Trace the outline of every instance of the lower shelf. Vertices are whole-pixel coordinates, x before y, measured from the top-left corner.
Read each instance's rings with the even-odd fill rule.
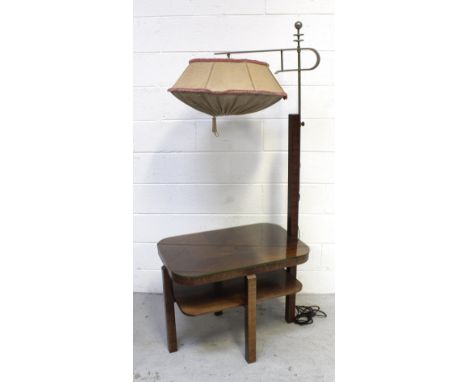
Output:
[[[198,286],[190,286],[174,283],[174,297],[181,311],[186,315],[195,316],[220,311],[229,308],[245,305],[245,292],[244,277],[230,280]],[[257,300],[272,298],[293,294],[298,292],[302,289],[302,285],[297,279],[293,278],[284,270],[257,274]]]

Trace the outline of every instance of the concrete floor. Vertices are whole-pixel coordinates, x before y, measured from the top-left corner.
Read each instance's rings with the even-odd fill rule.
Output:
[[[304,326],[284,322],[284,297],[261,302],[257,306],[257,363],[247,364],[244,358],[244,312],[242,307],[226,310],[222,316],[209,315],[194,317],[184,316],[176,306],[176,320],[179,351],[170,354],[167,350],[165,330],[163,300],[162,295],[134,293],[134,382],[184,382],[227,381],[244,382],[283,381],[334,382],[334,295],[322,295],[298,294],[296,304],[301,305],[318,305],[328,314],[327,318],[316,317],[313,324]]]

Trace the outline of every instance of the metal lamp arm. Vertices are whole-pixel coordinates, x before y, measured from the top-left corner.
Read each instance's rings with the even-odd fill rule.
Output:
[[[301,37],[304,35],[299,32],[302,27],[302,23],[299,21],[294,24],[297,31],[297,33],[293,35],[297,38],[294,42],[297,42],[297,48],[271,49],[257,50],[235,51],[231,51],[215,52],[214,55],[227,55],[227,59],[233,54],[246,54],[257,53],[280,52],[281,60],[281,69],[274,73],[277,74],[283,72],[298,72],[298,111],[299,117],[301,114],[301,72],[314,70],[320,63],[320,55],[316,49],[312,48],[302,48],[299,43],[302,42]],[[294,69],[284,69],[283,62],[283,51],[296,51],[298,56],[298,67]],[[304,50],[312,51],[316,57],[316,61],[314,65],[308,68],[302,68],[301,63],[301,52]],[[300,125],[305,125],[302,121]]]
[[[285,48],[283,49],[275,49],[259,50],[237,51],[231,51],[215,52],[214,55],[227,55],[228,59],[233,54],[242,54],[259,53],[280,52],[281,58],[281,69],[275,72],[275,74],[282,72],[298,71],[300,68],[292,69],[284,69],[283,64],[283,51],[296,51],[297,53],[297,48]],[[309,68],[301,68],[300,71],[308,71],[313,70],[319,66],[320,62],[320,55],[316,49],[312,48],[299,48],[300,51],[306,51],[304,50],[312,51],[316,57],[316,61],[314,65]]]

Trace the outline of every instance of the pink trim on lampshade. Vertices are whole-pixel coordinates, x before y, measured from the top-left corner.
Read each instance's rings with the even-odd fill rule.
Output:
[[[261,61],[249,59],[241,59],[221,58],[194,58],[189,61],[189,63],[198,62],[231,62],[240,63],[244,62],[257,64],[267,66],[268,68],[269,64],[268,63]]]
[[[198,93],[204,93],[220,95],[239,94],[245,94],[268,95],[273,95],[282,97],[283,99],[287,99],[287,93],[283,92],[279,92],[260,90],[248,90],[230,89],[222,91],[214,91],[209,89],[203,88],[179,88],[173,87],[168,89],[169,92]]]

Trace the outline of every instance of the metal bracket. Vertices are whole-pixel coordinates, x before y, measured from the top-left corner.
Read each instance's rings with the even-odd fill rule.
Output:
[[[237,51],[231,51],[215,52],[214,55],[226,55],[229,59],[231,54],[240,54],[261,53],[280,52],[281,62],[281,69],[274,72],[276,74],[283,72],[298,71],[300,68],[290,69],[284,69],[283,52],[288,51],[296,51],[297,53],[297,48],[283,48],[281,49],[273,49],[259,50]],[[302,48],[301,46],[300,51],[311,51],[315,54],[316,58],[315,64],[308,68],[301,68],[300,71],[310,71],[315,69],[319,66],[321,58],[317,50],[313,48]]]
[[[320,62],[320,56],[318,52],[318,51],[313,48],[300,48],[300,52],[307,50],[307,51],[311,51],[315,54],[316,58],[316,61],[314,65],[309,68],[301,68],[300,71],[309,71],[313,70],[319,66]],[[283,66],[283,52],[286,51],[297,51],[297,49],[295,48],[290,48],[288,49],[278,49],[281,53],[281,69],[274,72],[276,74],[283,72],[299,71],[299,68],[291,69],[284,69]]]

